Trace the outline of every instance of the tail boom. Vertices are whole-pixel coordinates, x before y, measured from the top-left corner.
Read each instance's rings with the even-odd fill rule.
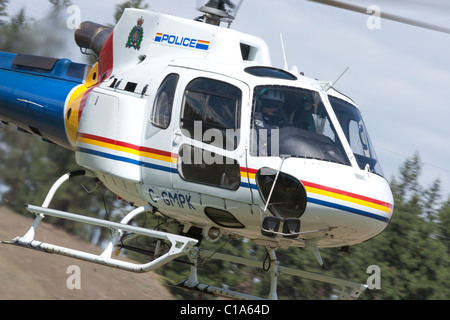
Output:
[[[38,135],[47,140],[67,148],[71,148],[66,127],[67,106],[88,89],[85,85],[85,81],[92,67],[84,64],[75,63],[67,59],[58,59],[19,54],[0,53],[0,120],[7,124],[13,125],[27,132]]]

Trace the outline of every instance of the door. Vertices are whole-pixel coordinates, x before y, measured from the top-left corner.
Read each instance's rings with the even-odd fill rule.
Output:
[[[177,156],[172,153],[172,145],[174,125],[173,116],[173,107],[177,104],[176,95],[180,77],[179,73],[175,70],[168,69],[158,80],[153,83],[152,91],[157,93],[149,98],[147,108],[149,111],[147,117],[147,122],[143,142],[143,146],[140,151],[141,159],[141,164],[144,186],[149,193],[150,201],[156,198],[151,196],[158,189],[160,194],[164,188],[172,188],[172,177],[176,172],[173,164],[176,160]]]
[[[249,206],[243,206],[242,203],[251,204],[251,192],[245,175],[246,171],[246,144],[249,131],[249,114],[243,110],[248,106],[250,91],[247,85],[237,80],[223,76],[213,75],[196,71],[188,71],[189,76],[183,79],[179,108],[173,112],[178,114],[174,118],[173,146],[172,153],[177,155],[177,162],[172,163],[174,171],[178,173],[173,175],[173,188],[200,195],[197,204],[208,214],[208,209],[213,210],[219,209],[224,211],[219,213],[215,212],[216,216],[230,212],[239,220],[245,212],[239,211],[243,208],[248,211]],[[234,220],[233,227],[241,227]],[[221,221],[214,221],[219,225]]]

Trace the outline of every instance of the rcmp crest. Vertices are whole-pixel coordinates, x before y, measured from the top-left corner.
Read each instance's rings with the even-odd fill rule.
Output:
[[[137,24],[131,31],[128,38],[128,42],[126,43],[126,47],[129,48],[133,48],[137,50],[140,50],[144,34],[144,30],[143,27],[144,21],[143,17],[142,17],[138,19]]]

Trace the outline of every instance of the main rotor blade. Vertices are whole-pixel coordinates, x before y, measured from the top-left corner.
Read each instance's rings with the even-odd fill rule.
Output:
[[[390,20],[406,24],[431,30],[440,32],[450,34],[450,28],[439,26],[432,24],[411,19],[387,13],[380,12],[380,17],[384,19]],[[356,12],[368,15],[370,15],[373,13],[368,12],[366,7],[359,6],[332,0],[306,0],[308,1],[315,2],[339,8]]]

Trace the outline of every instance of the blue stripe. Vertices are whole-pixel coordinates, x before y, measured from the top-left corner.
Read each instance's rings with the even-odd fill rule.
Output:
[[[77,151],[113,160],[127,163],[170,173],[178,174],[177,169],[169,167],[153,164],[115,155],[94,150],[85,148],[78,147]],[[388,223],[390,219],[385,217],[364,211],[350,207],[334,203],[308,197],[308,202],[316,204],[327,207],[349,212]],[[245,182],[241,182],[240,186],[246,188],[250,188],[256,190],[259,188],[254,184],[249,184]]]
[[[178,174],[178,170],[174,168],[167,167],[149,163],[136,160],[103,152],[85,148],[79,147],[76,151],[80,152],[101,157],[117,161],[123,162],[148,168],[157,170],[171,173]],[[245,182],[241,182],[241,187],[254,189],[257,190],[257,186],[254,184],[249,184]]]
[[[258,187],[254,184],[250,184],[249,186],[249,184],[245,182],[241,182],[240,186],[246,188],[250,188],[256,190],[258,190]]]
[[[85,153],[105,158],[113,160],[127,163],[144,167],[161,171],[172,173],[178,173],[177,169],[175,168],[168,167],[154,164],[137,160],[135,160],[128,158],[111,154],[80,147],[76,150],[79,152]]]
[[[209,45],[201,44],[198,43],[196,46],[196,49],[203,50],[207,51],[209,49]]]
[[[350,207],[334,203],[316,199],[308,197],[308,202],[340,210],[349,212],[363,216],[378,220],[384,222],[389,223],[390,219],[379,215],[364,211]]]

